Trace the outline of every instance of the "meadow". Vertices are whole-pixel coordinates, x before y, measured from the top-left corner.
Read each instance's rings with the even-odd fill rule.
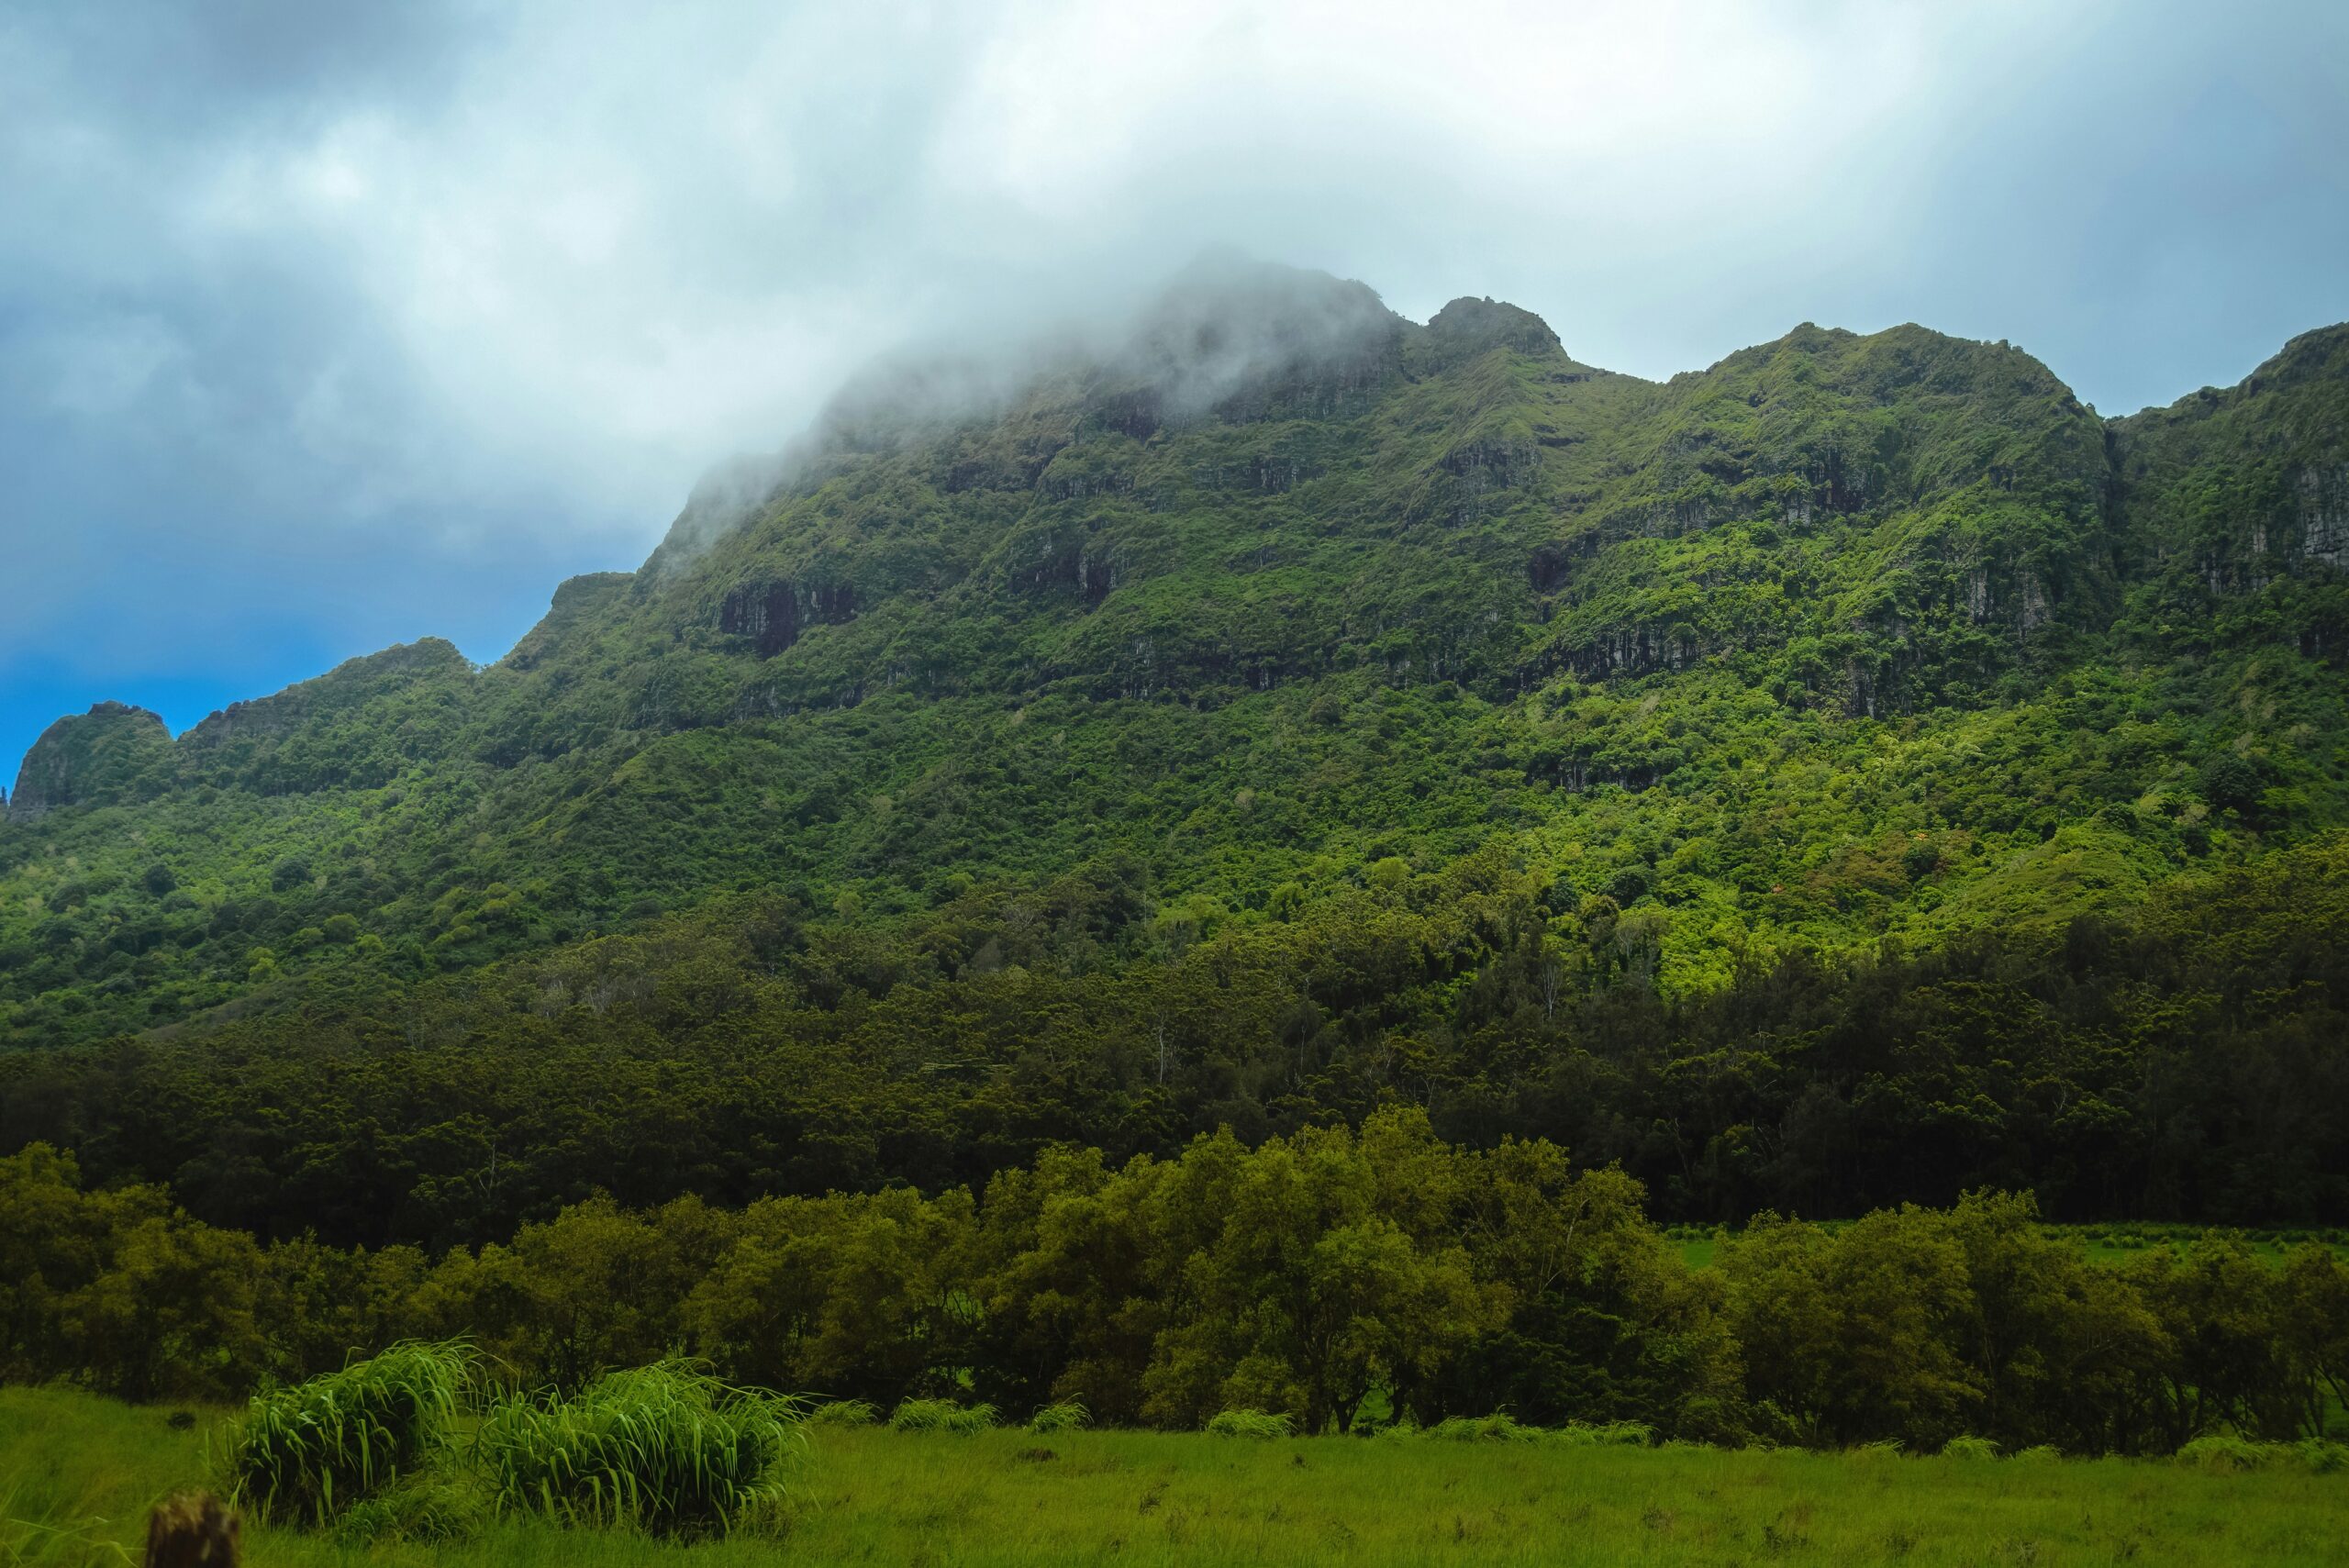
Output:
[[[794,1471],[791,1502],[775,1528],[681,1546],[629,1533],[509,1518],[454,1543],[351,1545],[291,1528],[256,1528],[248,1537],[252,1564],[660,1564],[684,1568],[749,1562],[997,1564],[1100,1562],[1787,1563],[2336,1563],[2349,1530],[2349,1474],[2313,1474],[2297,1464],[2226,1474],[2169,1461],[1906,1458],[1877,1451],[1803,1452],[1336,1438],[1254,1440],[1132,1431],[908,1433],[880,1428],[816,1427]],[[173,1412],[58,1389],[6,1388],[0,1400],[0,1562],[77,1567],[122,1562],[151,1500],[208,1475],[207,1438],[225,1412],[208,1409],[175,1428]]]

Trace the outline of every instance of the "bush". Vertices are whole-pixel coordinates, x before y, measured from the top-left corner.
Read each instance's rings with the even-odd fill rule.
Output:
[[[2041,1462],[2060,1461],[2064,1456],[2061,1450],[2051,1445],[2037,1445],[2019,1451],[2011,1456],[2014,1461]]]
[[[262,1519],[325,1525],[344,1510],[421,1468],[443,1449],[474,1373],[474,1355],[465,1344],[399,1343],[375,1356],[294,1387],[257,1396],[225,1434],[225,1464],[232,1501]]]
[[[863,1426],[874,1424],[879,1419],[880,1413],[875,1406],[863,1400],[848,1399],[830,1401],[814,1407],[804,1418],[807,1424],[818,1426]]]
[[[1999,1447],[1994,1440],[1969,1435],[1960,1435],[1948,1440],[1940,1451],[1943,1457],[1967,1460],[1994,1460],[1999,1457]]]
[[[1567,1446],[1646,1446],[1653,1440],[1653,1429],[1645,1423],[1631,1421],[1594,1424],[1575,1422],[1546,1434],[1551,1440]]]
[[[966,1407],[943,1399],[916,1399],[900,1402],[888,1423],[893,1429],[912,1432],[942,1432],[953,1435],[970,1435],[994,1429],[996,1424],[996,1409],[991,1403]]]
[[[2338,1473],[2349,1466],[2349,1446],[2321,1439],[2307,1439],[2295,1445],[2295,1452],[2301,1462],[2311,1473],[2327,1474]]]
[[[337,1541],[361,1546],[391,1541],[441,1543],[463,1540],[473,1535],[488,1507],[469,1476],[453,1476],[441,1472],[409,1476],[344,1510],[332,1533]]]
[[[1056,1433],[1080,1429],[1089,1423],[1089,1412],[1083,1403],[1075,1401],[1052,1403],[1037,1410],[1029,1422],[1030,1429],[1038,1433]]]
[[[1432,1439],[1454,1441],[1531,1441],[1545,1435],[1538,1429],[1521,1425],[1505,1412],[1481,1417],[1452,1417],[1427,1429],[1426,1436]]]
[[[798,1440],[799,1411],[788,1401],[729,1386],[689,1364],[672,1362],[607,1375],[573,1398],[519,1396],[501,1403],[483,1426],[475,1448],[500,1511],[535,1512],[564,1523],[635,1525],[668,1536],[731,1529],[747,1510],[779,1506],[784,1496],[783,1470]]]
[[[2191,1440],[2179,1449],[2175,1456],[2176,1462],[2214,1473],[2229,1473],[2262,1468],[2275,1462],[2278,1451],[2273,1446],[2255,1442],[2232,1434],[2210,1434]]]
[[[1286,1413],[1270,1413],[1255,1409],[1224,1410],[1209,1419],[1204,1429],[1208,1435],[1230,1438],[1268,1439],[1284,1438],[1291,1435],[1292,1426],[1291,1418]]]

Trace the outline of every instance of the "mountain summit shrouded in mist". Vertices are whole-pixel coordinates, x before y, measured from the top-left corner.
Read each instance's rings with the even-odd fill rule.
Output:
[[[825,397],[874,352],[934,361],[941,344],[1119,315],[1202,243],[1224,242],[1373,281],[1400,315],[1425,321],[1456,294],[1503,296],[1550,318],[1580,359],[1658,380],[1811,318],[1870,330],[1904,320],[2022,343],[2106,413],[2232,380],[2301,325],[2349,316],[2338,257],[2349,240],[2348,104],[2329,68],[2349,44],[2349,10],[2310,3],[1829,9],[1792,0],[1553,6],[1468,0],[1436,23],[1413,5],[1029,5],[784,6],[723,0],[585,17],[534,0],[360,12],[264,0],[222,8],[91,0],[18,10],[0,54],[0,169],[17,219],[0,250],[0,783],[54,717],[117,697],[186,728],[212,707],[426,632],[495,660],[536,618],[548,580],[641,561],[675,499],[720,456],[808,426]],[[2065,152],[2098,127],[2093,170]]]

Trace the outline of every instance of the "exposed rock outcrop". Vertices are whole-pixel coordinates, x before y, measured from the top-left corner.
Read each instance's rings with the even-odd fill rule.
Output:
[[[2297,486],[2303,559],[2339,568],[2349,562],[2349,465],[2310,466],[2303,469]],[[2264,554],[2265,538],[2258,542]]]
[[[792,646],[808,626],[846,623],[857,613],[854,589],[846,584],[818,584],[775,580],[740,584],[727,594],[720,606],[719,629],[724,633],[750,638],[760,657],[770,657]]]

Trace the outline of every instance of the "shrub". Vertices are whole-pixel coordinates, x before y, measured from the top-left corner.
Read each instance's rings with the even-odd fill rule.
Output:
[[[1209,1435],[1230,1438],[1272,1439],[1288,1437],[1292,1429],[1291,1417],[1286,1413],[1270,1413],[1256,1409],[1224,1410],[1209,1419],[1203,1429]]]
[[[488,1508],[469,1473],[462,1476],[437,1472],[409,1476],[346,1509],[333,1529],[334,1539],[355,1546],[391,1541],[441,1543],[464,1540],[473,1534]]]
[[[1080,1429],[1089,1423],[1089,1411],[1082,1402],[1065,1401],[1048,1405],[1037,1410],[1029,1422],[1030,1429],[1038,1433],[1056,1433]]]
[[[880,1413],[875,1406],[863,1400],[848,1399],[830,1401],[814,1407],[805,1417],[807,1424],[818,1426],[861,1426],[873,1424],[878,1420]]]
[[[505,1512],[536,1512],[563,1523],[636,1525],[666,1535],[730,1529],[747,1510],[778,1506],[784,1496],[783,1469],[798,1439],[798,1411],[792,1402],[728,1386],[690,1364],[674,1362],[607,1374],[573,1397],[520,1396],[504,1401],[489,1415],[475,1445],[497,1507]]]
[[[1483,1417],[1457,1417],[1446,1418],[1426,1430],[1426,1436],[1432,1439],[1455,1441],[1531,1441],[1544,1436],[1541,1429],[1522,1425],[1506,1413],[1497,1413]]]
[[[2277,1447],[2259,1443],[2231,1434],[2209,1434],[2188,1442],[2178,1450],[2175,1457],[2177,1463],[2215,1473],[2230,1473],[2261,1468],[2274,1462],[2277,1454]]]
[[[996,1409],[991,1403],[964,1407],[944,1399],[916,1399],[900,1402],[888,1423],[893,1429],[912,1432],[941,1432],[955,1435],[971,1435],[991,1429],[996,1425]]]
[[[1647,1446],[1653,1439],[1653,1428],[1644,1423],[1631,1421],[1595,1424],[1574,1422],[1547,1433],[1551,1440],[1568,1446]]]
[[[2301,1462],[2311,1473],[2321,1474],[2334,1473],[2349,1467],[2349,1446],[2321,1439],[2307,1439],[2295,1445],[2295,1452]]]
[[[469,1347],[454,1342],[432,1344],[407,1342],[296,1386],[257,1396],[225,1434],[225,1462],[232,1501],[262,1519],[325,1525],[344,1510],[418,1469],[443,1450],[473,1376],[475,1358]]]
[[[1994,1440],[1969,1435],[1960,1435],[1948,1440],[1940,1451],[1943,1457],[1965,1460],[1994,1460],[1999,1457],[1999,1447]]]
[[[2042,1462],[2060,1461],[2064,1456],[2061,1450],[2052,1445],[2035,1445],[2017,1451],[2011,1456],[2015,1461],[2023,1462]]]

